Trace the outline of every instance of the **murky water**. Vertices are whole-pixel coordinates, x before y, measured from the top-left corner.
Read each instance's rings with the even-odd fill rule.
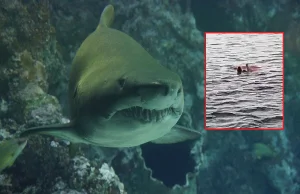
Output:
[[[281,128],[282,126],[282,45],[282,34],[207,34],[206,39],[206,127],[211,128]],[[244,73],[238,76],[234,67],[241,65],[248,63],[262,68],[254,72]]]

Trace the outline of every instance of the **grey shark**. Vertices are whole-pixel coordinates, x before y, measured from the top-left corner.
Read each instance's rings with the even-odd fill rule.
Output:
[[[178,74],[171,71],[157,62],[142,46],[129,36],[122,32],[115,29],[110,28],[114,18],[114,9],[112,5],[107,5],[101,15],[100,21],[95,31],[88,36],[83,42],[77,52],[72,64],[69,86],[69,99],[71,116],[70,123],[45,126],[31,128],[21,133],[20,137],[25,138],[35,134],[42,134],[49,135],[65,139],[75,143],[83,143],[106,147],[129,147],[141,145],[147,142],[162,143],[174,143],[200,137],[200,133],[176,124],[183,112],[184,104],[184,96],[182,82]]]

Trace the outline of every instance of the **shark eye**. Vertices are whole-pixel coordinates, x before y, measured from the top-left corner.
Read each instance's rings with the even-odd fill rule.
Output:
[[[118,83],[121,89],[122,88],[123,88],[125,84],[125,79],[124,78],[120,78],[118,81]]]

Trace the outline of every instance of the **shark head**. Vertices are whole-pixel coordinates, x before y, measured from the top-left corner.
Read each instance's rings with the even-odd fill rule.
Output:
[[[121,146],[132,146],[141,144],[158,138],[168,133],[177,122],[182,114],[184,106],[184,95],[182,83],[179,75],[161,65],[155,60],[145,51],[142,60],[134,58],[126,58],[122,59],[123,54],[118,56],[118,61],[123,61],[126,63],[117,63],[113,60],[108,63],[106,68],[95,69],[87,73],[88,76],[84,76],[79,82],[77,93],[76,95],[79,102],[83,102],[81,107],[79,103],[74,103],[79,110],[79,117],[84,118],[79,122],[89,125],[83,128],[92,128],[94,132],[99,130],[101,135],[93,134],[93,137],[104,137],[110,136],[108,139],[120,138],[121,134],[123,138],[119,142],[111,144]],[[126,56],[131,56],[130,52],[128,52]],[[132,137],[137,137],[134,142]],[[111,137],[115,135],[119,137]],[[103,142],[104,140],[99,141],[97,142]]]
[[[102,132],[109,131],[109,136],[117,135],[118,139],[122,133],[123,140],[117,143],[118,146],[122,145],[127,146],[138,145],[158,138],[168,133],[177,122],[182,114],[184,105],[184,97],[181,79],[177,74],[160,65],[160,72],[148,70],[146,71],[142,68],[137,68],[120,73],[116,73],[107,79],[107,85],[104,84],[104,88],[99,85],[94,99],[90,99],[89,103],[90,105],[88,111],[83,111],[84,115],[90,115],[88,119],[91,123],[93,129],[102,126],[98,129]],[[99,72],[100,78],[102,73]],[[93,121],[91,118],[95,118]]]

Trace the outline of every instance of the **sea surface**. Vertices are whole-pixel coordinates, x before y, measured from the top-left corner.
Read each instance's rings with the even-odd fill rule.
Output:
[[[282,113],[283,99],[283,85],[282,38],[282,34],[207,34],[206,39],[206,128],[281,128],[283,117]],[[234,67],[243,66],[247,63],[260,67],[257,71],[238,75]]]

